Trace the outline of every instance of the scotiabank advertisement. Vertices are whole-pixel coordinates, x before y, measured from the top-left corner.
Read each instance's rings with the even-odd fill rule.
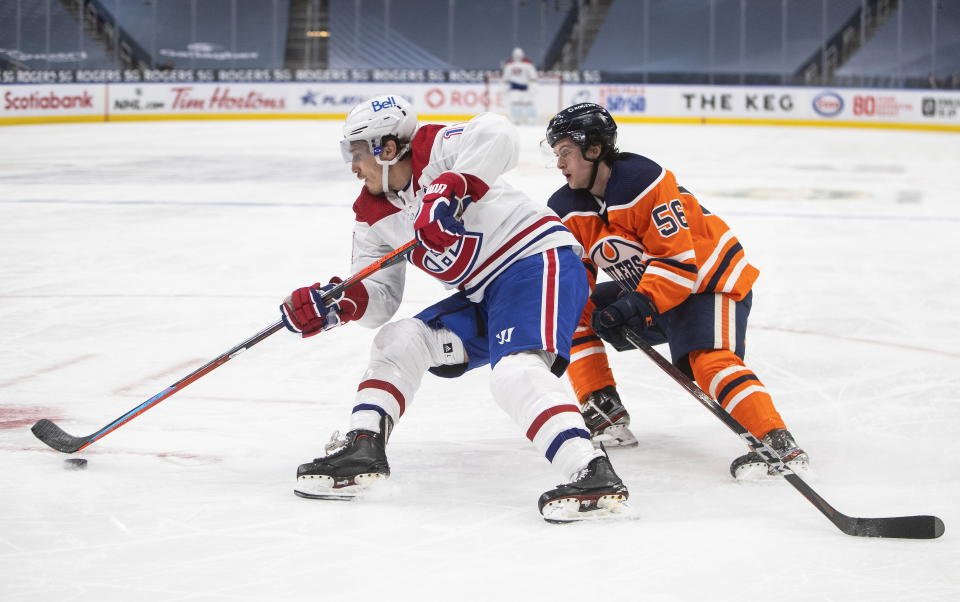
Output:
[[[0,84],[0,125],[43,122],[197,118],[321,118],[340,119],[360,101],[379,94],[395,94],[409,99],[425,119],[461,120],[486,110],[508,114],[510,97],[501,84],[476,82],[273,82],[185,82]],[[806,87],[700,86],[590,83],[569,83],[544,78],[530,93],[540,122],[565,106],[583,102],[596,102],[608,108],[614,116],[640,122],[770,124],[898,127],[960,131],[960,93],[948,91]]]
[[[24,85],[0,86],[0,118],[33,118],[102,117],[105,113],[105,86],[101,84],[53,84],[51,85]]]

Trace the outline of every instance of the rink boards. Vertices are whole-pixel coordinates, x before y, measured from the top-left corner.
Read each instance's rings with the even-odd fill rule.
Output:
[[[461,120],[487,110],[507,112],[506,93],[481,83],[425,82],[166,82],[56,83],[20,83],[0,85],[0,125],[42,123],[213,119],[342,119],[352,106],[371,95],[394,93],[411,99],[422,117],[438,120]],[[888,128],[960,132],[960,92],[864,88],[648,85],[641,84],[563,83],[555,94],[543,95],[552,106],[539,107],[542,115],[579,102],[597,102],[607,107],[621,122],[749,124]]]

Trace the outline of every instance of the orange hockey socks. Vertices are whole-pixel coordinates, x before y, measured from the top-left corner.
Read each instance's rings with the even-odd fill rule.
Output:
[[[567,374],[572,387],[578,400],[582,403],[588,395],[607,386],[615,386],[614,378],[608,362],[606,351],[603,342],[588,328],[580,327],[575,332]]]
[[[773,429],[786,428],[782,419],[775,407],[772,399],[761,381],[731,350],[721,349],[708,349],[691,352],[690,363],[695,379],[702,389],[720,404],[729,413],[757,438],[761,438]]]

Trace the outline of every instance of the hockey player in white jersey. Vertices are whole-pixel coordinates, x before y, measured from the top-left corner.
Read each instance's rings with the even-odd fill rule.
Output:
[[[516,124],[533,124],[536,114],[534,99],[534,88],[537,82],[537,70],[529,60],[525,59],[523,50],[517,46],[512,53],[512,59],[503,66],[502,77],[506,92],[511,118]]]
[[[352,320],[365,327],[380,327],[352,407],[350,429],[344,438],[328,443],[327,454],[297,468],[297,495],[323,499],[348,499],[390,474],[385,449],[391,430],[412,402],[425,371],[447,378],[490,364],[492,396],[547,459],[570,481],[540,496],[539,506],[545,520],[558,521],[615,517],[625,511],[628,492],[603,451],[593,448],[578,407],[559,378],[568,363],[572,336],[588,294],[578,243],[552,212],[503,181],[501,175],[516,166],[519,147],[516,129],[504,118],[487,112],[457,126],[419,125],[411,107],[400,95],[376,97],[359,104],[350,112],[344,125],[343,156],[364,185],[354,205],[352,271],[356,271],[416,237],[421,242],[407,260],[457,292],[410,318],[389,322],[402,299],[406,265],[402,263],[384,269],[349,289],[327,307],[320,299],[331,284],[299,288],[280,307],[286,328],[307,337]]]

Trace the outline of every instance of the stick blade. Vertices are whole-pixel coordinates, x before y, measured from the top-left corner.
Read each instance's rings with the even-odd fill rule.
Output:
[[[89,438],[83,437],[75,437],[67,433],[54,423],[47,419],[41,419],[32,426],[31,430],[38,439],[52,448],[63,453],[73,453],[77,451],[86,444]]]
[[[852,536],[871,537],[917,539],[934,539],[943,535],[945,528],[943,521],[938,517],[929,515],[879,518],[861,518],[845,517],[847,520],[837,526],[845,533]]]

